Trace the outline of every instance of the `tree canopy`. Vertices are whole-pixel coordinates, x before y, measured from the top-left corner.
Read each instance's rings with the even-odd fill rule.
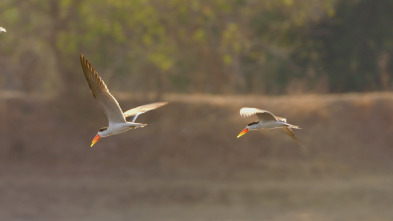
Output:
[[[81,76],[79,53],[85,54],[106,80],[116,82],[117,90],[126,90],[132,86],[134,92],[230,93],[280,94],[298,92],[337,92],[383,90],[390,90],[392,86],[393,20],[393,0],[322,0],[318,1],[300,0],[187,0],[41,0],[19,1],[5,0],[0,2],[0,24],[8,30],[0,35],[0,86],[4,89],[23,90],[27,92],[38,91],[57,93],[77,83]]]

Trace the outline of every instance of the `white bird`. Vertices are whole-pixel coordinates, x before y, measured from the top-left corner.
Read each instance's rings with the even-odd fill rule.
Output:
[[[135,121],[139,115],[146,112],[157,108],[167,104],[167,102],[160,102],[143,105],[129,110],[123,113],[122,110],[117,101],[110,93],[107,87],[94,68],[88,60],[81,54],[80,59],[83,71],[91,92],[93,96],[102,107],[108,119],[109,127],[104,127],[99,130],[97,134],[92,141],[91,148],[100,138],[122,133],[128,130],[146,126],[147,124],[136,123]],[[131,122],[127,122],[126,119],[128,117],[133,117]]]
[[[292,130],[293,129],[302,129],[297,126],[286,123],[286,119],[284,118],[278,117],[268,111],[255,108],[244,107],[240,109],[240,115],[243,117],[248,117],[256,114],[259,119],[258,121],[252,122],[247,125],[245,129],[240,132],[237,137],[238,138],[242,136],[248,132],[249,130],[266,129],[282,128],[287,134],[297,141],[298,141],[297,137],[295,135]]]
[[[6,32],[6,29],[0,26],[0,32]]]

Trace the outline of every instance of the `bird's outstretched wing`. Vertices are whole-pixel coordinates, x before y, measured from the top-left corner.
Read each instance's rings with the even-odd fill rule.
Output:
[[[240,115],[243,117],[248,117],[253,115],[257,115],[257,116],[262,122],[271,121],[277,121],[277,117],[270,112],[265,110],[262,110],[255,108],[244,107],[240,109]]]
[[[117,101],[110,93],[107,87],[104,82],[100,77],[86,57],[85,58],[81,53],[80,58],[81,64],[84,74],[89,86],[91,92],[93,96],[97,101],[103,108],[107,116],[109,124],[116,123],[122,123],[126,122],[121,109]]]
[[[125,118],[129,117],[133,117],[132,120],[132,122],[136,122],[135,121],[139,115],[154,109],[158,108],[167,104],[169,102],[155,102],[157,103],[152,103],[136,107],[125,112],[123,114]]]
[[[300,143],[300,142],[296,136],[293,132],[291,128],[286,127],[282,127],[283,131],[290,136],[299,143]]]

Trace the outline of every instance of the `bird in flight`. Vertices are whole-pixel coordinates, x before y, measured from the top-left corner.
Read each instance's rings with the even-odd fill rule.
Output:
[[[91,148],[101,137],[105,137],[118,134],[125,132],[129,130],[147,126],[147,124],[137,123],[135,121],[139,115],[151,110],[158,108],[167,104],[167,102],[162,102],[152,103],[140,106],[129,110],[123,113],[121,108],[117,101],[110,93],[105,83],[100,77],[86,57],[81,54],[80,57],[81,64],[83,71],[91,92],[93,96],[101,106],[103,108],[108,120],[109,125],[100,129],[97,134],[92,141]],[[132,117],[130,122],[125,121],[127,117]]]
[[[0,34],[2,32],[6,32],[6,29],[0,26]]]
[[[255,115],[259,118],[258,121],[252,122],[247,125],[245,129],[240,132],[237,137],[238,138],[242,136],[248,132],[249,130],[266,129],[282,128],[284,131],[286,133],[298,142],[300,142],[299,141],[293,132],[292,129],[302,129],[298,127],[299,126],[289,124],[287,123],[285,118],[278,117],[268,111],[255,108],[244,107],[240,109],[240,115],[243,117],[247,117]]]

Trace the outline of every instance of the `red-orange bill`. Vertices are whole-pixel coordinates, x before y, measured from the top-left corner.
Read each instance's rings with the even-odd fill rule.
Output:
[[[93,147],[93,146],[101,137],[97,134],[92,141],[91,147]]]
[[[248,128],[246,128],[240,132],[237,137],[238,138],[242,136],[248,132]]]

